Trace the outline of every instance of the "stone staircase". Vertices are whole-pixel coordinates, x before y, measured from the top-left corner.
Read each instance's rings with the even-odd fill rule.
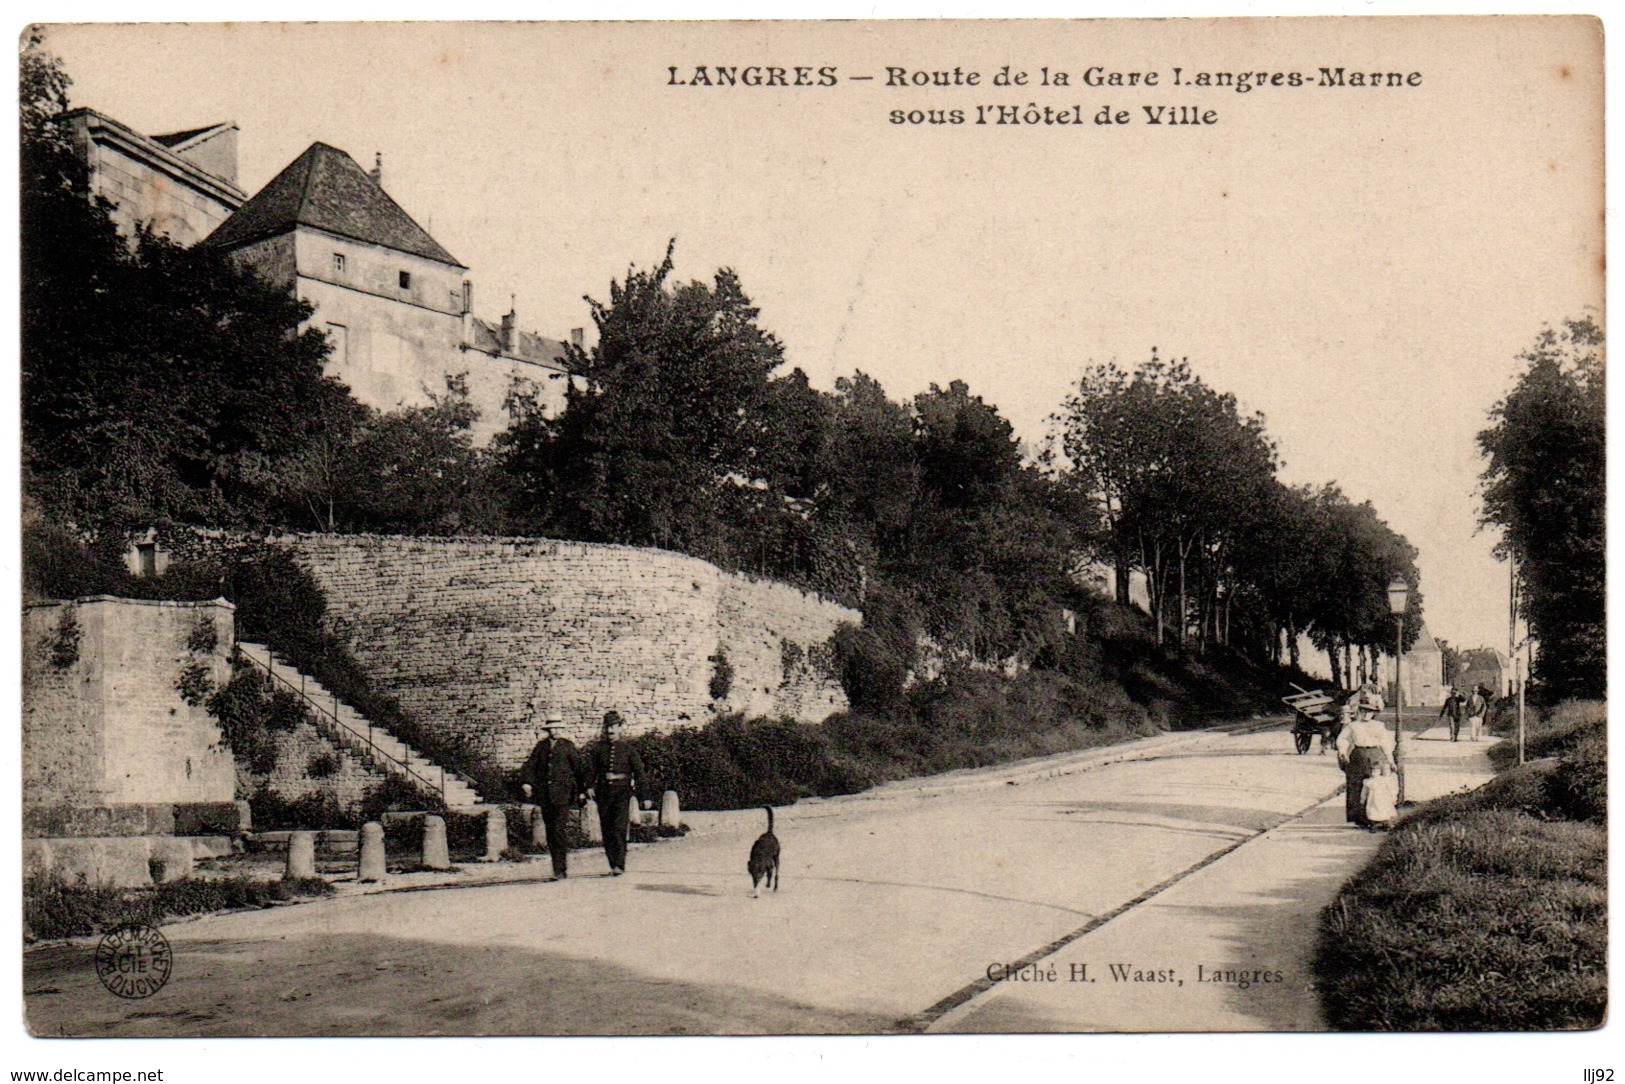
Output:
[[[318,682],[279,658],[265,645],[241,642],[236,646],[243,659],[263,673],[269,673],[275,686],[302,697],[312,722],[323,736],[348,750],[379,771],[408,783],[424,794],[442,798],[447,809],[467,809],[485,804],[484,800],[467,779],[435,763],[381,727],[371,723],[354,708],[342,702]]]

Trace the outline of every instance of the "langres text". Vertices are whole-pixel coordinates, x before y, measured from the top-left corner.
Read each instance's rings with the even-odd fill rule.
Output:
[[[690,69],[668,66],[668,86],[743,87],[833,87],[839,82],[836,66],[792,66],[788,67],[753,65],[742,66],[696,65]]]

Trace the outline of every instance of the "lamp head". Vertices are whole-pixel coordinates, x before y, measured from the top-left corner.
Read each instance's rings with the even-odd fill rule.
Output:
[[[1387,595],[1390,614],[1397,617],[1403,615],[1407,606],[1409,590],[1408,583],[1401,577],[1395,576],[1390,582],[1387,588]]]

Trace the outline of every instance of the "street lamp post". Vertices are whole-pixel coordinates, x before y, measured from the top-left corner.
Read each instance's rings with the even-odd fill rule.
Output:
[[[1402,693],[1403,620],[1408,600],[1408,582],[1396,575],[1387,586],[1387,596],[1390,613],[1394,616],[1396,627],[1395,680],[1394,698],[1395,730],[1394,756],[1397,778],[1397,803],[1405,800],[1405,735],[1401,713]]]

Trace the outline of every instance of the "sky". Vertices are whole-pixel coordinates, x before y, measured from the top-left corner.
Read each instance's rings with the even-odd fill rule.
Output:
[[[1601,319],[1603,222],[1600,27],[1584,20],[1338,21],[1011,23],[288,25],[58,26],[46,38],[74,80],[71,98],[149,134],[236,121],[242,186],[253,193],[316,139],[344,149],[368,168],[380,152],[388,192],[470,270],[477,312],[491,320],[516,305],[521,325],[556,338],[591,321],[583,295],[607,299],[610,280],[658,262],[673,237],[680,278],[708,278],[718,266],[733,267],[787,354],[821,388],[861,368],[898,400],[959,378],[1000,409],[1031,448],[1087,364],[1141,362],[1154,346],[1265,417],[1289,484],[1336,482],[1417,546],[1429,630],[1457,646],[1506,645],[1507,569],[1490,555],[1496,534],[1478,529],[1476,434],[1519,373],[1518,356],[1545,324],[1585,314]],[[1173,88],[1173,70],[1302,71],[1315,78],[1321,66],[1422,73],[1417,87]],[[836,87],[689,86],[695,65],[835,67]],[[1129,125],[975,125],[979,104],[1128,111]],[[981,73],[977,86],[887,87],[889,69]],[[1159,73],[1158,87],[1083,86],[1080,75],[1091,69]],[[1192,106],[1213,124],[1143,124],[1142,106]],[[891,124],[892,110],[964,110],[964,125]],[[1030,73],[1027,86],[992,86],[1003,66]],[[1069,86],[1036,86],[1043,67],[1069,73]]]

